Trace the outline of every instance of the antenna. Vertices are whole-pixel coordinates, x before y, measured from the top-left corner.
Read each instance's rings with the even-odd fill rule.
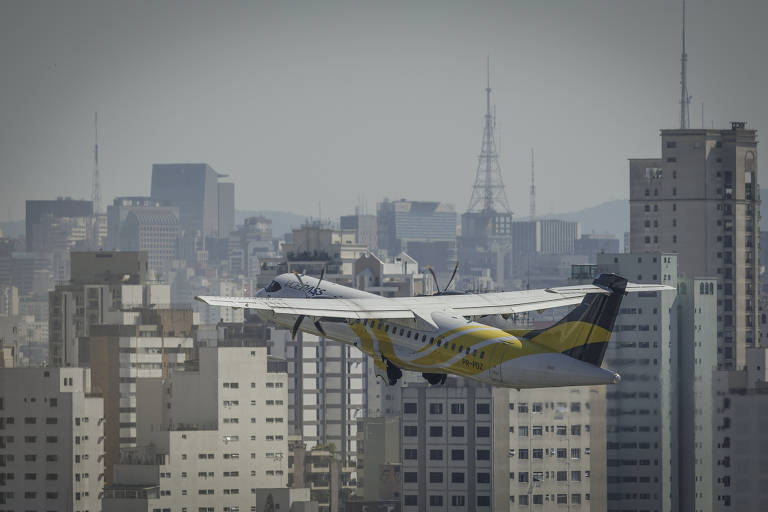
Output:
[[[98,144],[98,115],[97,111],[94,115],[94,164],[92,182],[92,192],[91,197],[93,204],[94,216],[101,213],[101,202],[100,179],[99,167]]]
[[[687,84],[687,60],[685,32],[685,0],[683,0],[682,39],[681,70],[681,78],[680,119],[680,129],[690,129],[690,116],[689,112],[691,97],[688,93]]]
[[[534,160],[534,149],[532,146],[531,151],[531,176],[529,213],[530,218],[532,219],[536,216],[535,195]]]
[[[494,132],[496,125],[495,109],[491,110],[490,63],[490,58],[488,55],[487,63],[486,112],[484,118],[484,127],[483,136],[474,185],[468,211],[475,212],[491,213],[500,210],[505,213],[511,213],[506,195],[499,165]]]

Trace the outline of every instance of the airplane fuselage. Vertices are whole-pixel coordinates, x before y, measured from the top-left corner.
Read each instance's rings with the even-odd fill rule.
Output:
[[[320,336],[356,347],[372,358],[378,375],[386,376],[387,362],[401,369],[428,374],[452,374],[497,386],[517,388],[604,384],[615,383],[619,378],[616,373],[573,358],[500,329],[447,312],[438,311],[431,314],[432,324],[419,319],[392,320],[308,318],[291,315],[260,311],[259,315],[266,320],[287,328]],[[369,293],[326,281],[319,282],[316,278],[283,274],[260,292],[257,296],[280,298],[354,298],[379,297]]]

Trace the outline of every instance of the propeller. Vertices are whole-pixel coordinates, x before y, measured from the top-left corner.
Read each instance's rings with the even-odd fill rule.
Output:
[[[437,277],[431,265],[426,265],[427,270],[431,273],[437,290],[438,291],[432,295],[440,295],[449,294],[448,290],[450,286],[453,282],[455,278],[459,266],[459,262],[457,262],[454,268],[451,276],[448,282],[441,292]]]
[[[295,340],[296,335],[306,315],[299,315],[296,320],[291,330],[291,335],[293,340]],[[322,268],[320,276],[314,290],[318,290],[326,272],[326,265],[324,264]],[[315,320],[313,324],[318,331],[324,336],[327,336],[319,320]],[[294,273],[299,281],[299,282],[303,284],[303,282],[300,275],[294,271]],[[305,295],[309,298],[309,294],[305,291]]]

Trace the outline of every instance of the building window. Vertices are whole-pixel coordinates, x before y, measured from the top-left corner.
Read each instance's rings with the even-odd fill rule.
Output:
[[[404,483],[417,483],[418,479],[417,476],[417,472],[404,472],[403,475],[403,479]]]
[[[477,414],[489,414],[490,412],[490,405],[487,403],[478,403],[476,406],[476,410]]]
[[[407,506],[417,506],[418,504],[418,500],[417,495],[405,495],[404,498],[404,505]]]
[[[455,449],[451,450],[451,460],[464,460],[464,450],[462,449]],[[442,450],[441,453],[442,455]]]
[[[407,449],[407,447],[404,451],[404,459],[407,460],[417,460],[418,456],[418,454],[417,449]]]
[[[430,437],[442,437],[443,435],[443,427],[441,426],[431,426],[430,429]]]
[[[403,408],[403,412],[406,414],[416,414],[417,412],[417,404],[412,402],[405,402]]]
[[[464,405],[463,403],[452,403],[451,406],[451,414],[459,415],[463,415],[465,410]]]
[[[465,479],[465,474],[462,472],[455,472],[451,473],[451,482],[454,483],[464,483]]]
[[[464,437],[464,427],[462,426],[452,426],[451,429],[451,436],[454,437]]]
[[[439,403],[430,403],[429,406],[429,411],[431,415],[439,415],[443,413],[443,404]]]
[[[431,449],[430,452],[430,460],[443,460],[443,450],[439,449]]]
[[[415,437],[418,435],[417,430],[417,426],[415,425],[405,425],[404,428],[404,436],[409,437]]]
[[[441,472],[430,472],[429,475],[429,482],[432,483],[442,483],[443,481],[443,473]]]
[[[478,472],[477,475],[477,483],[482,484],[489,484],[490,482],[490,473],[484,472]]]

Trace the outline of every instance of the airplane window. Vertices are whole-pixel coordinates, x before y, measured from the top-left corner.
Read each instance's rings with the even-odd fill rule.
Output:
[[[409,338],[411,337],[411,333],[413,332],[409,331],[407,333],[407,337]]]
[[[472,355],[474,356],[472,357],[477,357],[477,350],[474,350]]]
[[[382,325],[382,324],[379,320],[377,328],[380,329],[381,329]]]
[[[423,335],[422,338],[422,343],[425,342],[427,337],[425,336],[427,335]]]
[[[454,343],[451,348],[451,350],[455,350],[456,349],[456,345]]]
[[[433,337],[431,337],[429,343],[432,344],[434,343],[435,338]]]
[[[442,340],[440,340],[437,342],[437,346],[440,347],[442,343]]]
[[[386,325],[385,328],[385,332],[389,332],[389,330],[390,326],[388,325]]]
[[[466,355],[469,355],[470,353],[470,348],[466,348]]]
[[[363,325],[366,326],[367,326],[367,319],[363,320]]]
[[[404,330],[402,327],[400,330],[400,336],[403,336],[404,332]]]
[[[278,291],[281,289],[281,285],[276,281],[272,280],[265,288],[265,291],[269,293],[273,293]]]
[[[484,358],[484,351],[481,351],[480,353],[480,357],[481,359]]]

